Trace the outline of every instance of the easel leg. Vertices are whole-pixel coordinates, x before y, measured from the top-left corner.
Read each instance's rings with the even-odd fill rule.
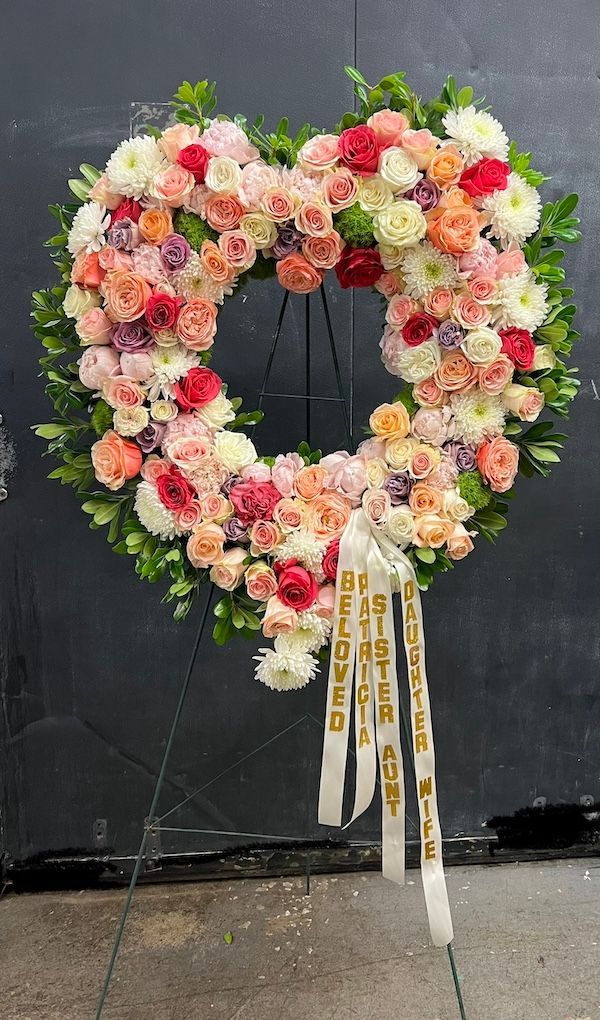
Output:
[[[209,611],[213,589],[211,584],[208,594],[188,666],[181,689],[150,806],[146,823],[129,885],[125,902],[115,936],[109,962],[95,1015],[96,1020],[100,1020],[109,989],[112,976],[120,948],[135,889],[142,866],[147,839],[149,822],[155,817],[172,747],[183,709]]]

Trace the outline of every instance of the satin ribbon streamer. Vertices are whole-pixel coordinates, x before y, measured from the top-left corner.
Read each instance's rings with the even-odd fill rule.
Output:
[[[356,509],[340,541],[319,801],[319,823],[341,827],[351,712],[353,697],[356,752],[356,780],[354,806],[349,825],[369,807],[374,796],[378,759],[382,801],[382,870],[384,877],[403,885],[405,872],[405,793],[399,722],[400,713],[396,664],[396,648],[390,572],[395,573],[400,586],[403,618],[403,638],[407,661],[411,708],[411,722],[420,823],[422,878],[432,940],[436,946],[445,946],[452,940],[453,932],[442,861],[442,840],[438,814],[432,725],[426,673],[422,610],[414,569],[405,554],[379,530],[372,527],[362,509]]]

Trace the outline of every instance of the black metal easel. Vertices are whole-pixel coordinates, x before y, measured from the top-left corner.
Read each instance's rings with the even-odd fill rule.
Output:
[[[211,584],[205,601],[188,666],[183,681],[145,824],[122,912],[116,930],[110,957],[96,1009],[95,1020],[101,1020],[137,882],[146,856],[148,844],[159,829],[161,820],[156,817],[160,797],[172,749],[182,714],[212,600],[214,585]],[[339,396],[327,397],[311,394],[311,295],[305,295],[305,394],[290,394],[267,392],[267,387],[280,337],[290,293],[285,291],[269,353],[258,399],[258,408],[261,409],[265,397],[282,397],[304,400],[306,405],[306,439],[310,443],[311,431],[311,401],[328,401],[340,403],[349,450],[354,453],[351,418],[346,400],[325,288],[321,284],[320,293]],[[461,1020],[467,1020],[452,945],[448,944],[447,951]],[[410,729],[402,699],[400,705],[402,725],[412,770],[414,775],[414,754]],[[210,830],[216,834],[275,839],[279,841],[296,841],[297,837],[268,836],[254,833],[220,833]],[[307,893],[310,893],[310,874],[307,854]],[[191,794],[178,807],[195,795]],[[206,830],[178,830],[201,832]],[[350,387],[354,383],[351,374]]]

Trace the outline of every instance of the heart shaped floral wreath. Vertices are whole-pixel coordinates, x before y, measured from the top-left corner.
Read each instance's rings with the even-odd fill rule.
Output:
[[[75,487],[95,529],[106,524],[115,551],[135,556],[138,575],[154,583],[167,574],[178,620],[186,615],[201,584],[209,579],[228,593],[215,607],[214,639],[221,645],[237,632],[249,638],[259,629],[276,644],[260,656],[256,677],[274,689],[302,688],[312,677],[329,641],[340,539],[359,505],[372,526],[409,556],[421,589],[471,551],[476,532],[491,540],[502,529],[515,475],[547,474],[565,437],[537,419],[544,407],[564,418],[578,382],[563,364],[577,336],[557,243],[578,239],[575,194],[542,206],[536,188],[545,180],[468,88],[459,90],[450,76],[438,97],[424,105],[397,73],[370,87],[356,69],[345,68],[354,81],[359,113],[346,113],[332,134],[304,125],[292,139],[285,118],[274,133],[264,134],[262,117],[250,126],[242,116],[210,118],[215,106],[214,85],[184,83],[173,98],[175,125],[120,142],[102,173],[84,163],[82,179],[68,182],[79,203],[50,207],[62,230],[47,242],[63,283],[33,295],[35,331],[48,353],[40,360],[57,416],[36,429],[63,464],[49,475]],[[260,421],[261,412],[243,413],[209,363],[220,305],[251,279],[276,275],[282,287],[303,295],[317,289],[330,268],[342,287],[373,287],[385,298],[385,326],[380,346],[385,367],[406,384],[393,401],[376,407],[358,452],[340,451],[323,456],[303,442],[297,452],[261,457],[241,427]]]

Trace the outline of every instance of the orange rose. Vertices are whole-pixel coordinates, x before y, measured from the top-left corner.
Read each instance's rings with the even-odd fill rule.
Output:
[[[234,277],[234,272],[220,248],[211,240],[205,240],[202,244],[200,253],[200,257],[203,267],[211,278],[219,283],[226,283],[231,281]]]
[[[419,482],[412,487],[409,497],[409,506],[416,515],[429,514],[440,514],[442,505],[440,492],[423,482]]]
[[[226,231],[232,230],[238,227],[242,216],[244,215],[245,209],[236,194],[217,193],[212,195],[207,199],[205,209],[206,220],[212,228],[220,233]]]
[[[344,245],[344,241],[334,229],[331,233],[323,237],[314,237],[310,236],[305,239],[302,246],[302,251],[305,257],[313,266],[323,269],[330,269],[334,267],[339,259]]]
[[[433,408],[442,406],[449,402],[449,396],[439,385],[433,376],[431,376],[414,385],[413,390],[413,397],[422,407]]]
[[[113,321],[124,322],[130,322],[141,317],[152,291],[151,287],[141,275],[125,270],[119,269],[108,272],[103,283],[104,294],[107,304],[107,311],[109,316]]]
[[[514,481],[518,468],[519,449],[503,436],[498,436],[489,441],[482,444],[477,452],[477,466],[484,480],[493,491],[502,493],[510,489]]]
[[[220,563],[224,556],[223,546],[225,541],[225,534],[220,525],[211,522],[202,524],[193,531],[188,540],[186,549],[188,558],[193,566],[198,569],[205,568]]]
[[[438,150],[433,157],[425,175],[443,191],[452,185],[457,184],[464,168],[464,162],[458,150],[453,146],[449,145]]]
[[[294,253],[277,262],[276,272],[280,285],[294,293],[311,293],[320,287],[324,273],[312,266],[302,254]]]
[[[154,245],[159,245],[173,230],[171,214],[167,210],[163,210],[156,208],[148,208],[141,213],[138,224],[140,232],[147,242]]]
[[[116,491],[124,485],[126,480],[133,478],[139,473],[142,463],[142,452],[137,444],[125,440],[112,430],[108,430],[101,439],[94,443],[91,449],[91,458],[97,480],[111,490]]]
[[[81,253],[77,256],[71,270],[71,282],[79,284],[86,288],[90,288],[94,289],[98,288],[105,275],[105,270],[100,264],[98,251],[86,254]]]
[[[448,392],[463,392],[473,386],[477,379],[477,368],[465,356],[459,349],[449,352],[443,356],[441,364],[434,374],[435,380],[442,389]]]
[[[217,315],[217,309],[215,303],[203,298],[194,298],[184,306],[177,320],[176,327],[177,334],[181,341],[190,349],[196,351],[204,351],[212,346],[217,327],[216,323]]]
[[[442,208],[438,207],[428,214],[427,232],[430,240],[442,253],[459,255],[465,252],[474,250],[478,246],[480,237],[480,222],[479,217],[475,209],[461,205],[460,207]]]
[[[394,437],[404,438],[409,434],[410,422],[408,413],[402,401],[397,402],[380,404],[372,413],[369,419],[369,425],[371,429],[377,436],[387,439]]]
[[[260,208],[267,218],[276,223],[282,223],[292,218],[295,213],[299,203],[298,198],[295,198],[287,188],[275,186],[267,189],[260,200],[259,204]]]
[[[293,484],[295,493],[302,499],[307,500],[312,500],[323,491],[325,481],[327,477],[328,473],[326,469],[317,465],[312,465],[301,468],[295,476]]]
[[[318,496],[310,503],[307,518],[307,523],[310,529],[318,540],[328,541],[340,537],[348,524],[352,510],[351,501],[346,497],[335,492],[327,492]]]

